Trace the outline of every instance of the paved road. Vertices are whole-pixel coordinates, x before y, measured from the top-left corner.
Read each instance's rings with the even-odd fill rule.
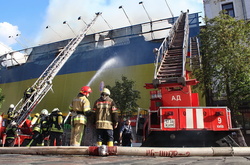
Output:
[[[240,156],[230,156],[222,157],[224,156],[216,157],[172,157],[174,158],[166,157],[159,157],[137,156],[97,156],[75,155],[32,155],[10,154],[0,154],[0,165],[41,165],[39,164],[47,165],[85,165],[83,164],[100,165],[116,164],[123,165],[163,165],[161,164],[168,165],[168,164],[175,165],[222,165],[226,164],[235,165],[250,165],[250,156],[246,157]]]

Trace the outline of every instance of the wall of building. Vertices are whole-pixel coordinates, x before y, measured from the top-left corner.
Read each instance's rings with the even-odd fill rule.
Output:
[[[204,7],[205,17],[209,18],[210,19],[215,17],[219,15],[219,13],[222,9],[222,6],[226,4],[233,3],[233,7],[235,15],[235,18],[240,19],[250,19],[250,1],[248,0],[204,0]]]
[[[245,19],[249,20],[250,18],[250,1],[248,0],[244,0],[244,4],[246,9],[245,11],[246,15],[247,18]]]

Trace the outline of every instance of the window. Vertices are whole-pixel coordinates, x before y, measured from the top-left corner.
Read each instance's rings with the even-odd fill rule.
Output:
[[[235,17],[234,9],[233,4],[234,3],[228,3],[226,4],[222,4],[222,10],[226,10],[228,15],[232,16],[230,17]]]

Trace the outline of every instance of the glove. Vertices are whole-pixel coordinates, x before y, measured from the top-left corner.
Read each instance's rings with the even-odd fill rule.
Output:
[[[114,124],[114,129],[116,129],[118,125],[118,122]]]
[[[92,112],[91,114],[91,111],[85,111],[85,115],[88,117],[91,116]]]
[[[72,111],[71,114],[71,116],[77,116],[77,113],[74,111]]]
[[[59,124],[56,128],[59,130],[63,129],[62,128],[61,124],[60,126]]]

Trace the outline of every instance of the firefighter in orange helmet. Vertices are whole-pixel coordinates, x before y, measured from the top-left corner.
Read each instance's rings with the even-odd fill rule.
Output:
[[[83,86],[78,94],[72,101],[69,107],[69,111],[71,112],[71,134],[70,145],[73,146],[80,146],[84,132],[85,127],[87,123],[87,117],[85,117],[92,113],[91,112],[90,103],[87,97],[88,97],[91,92],[92,94],[92,91],[90,87],[88,86]]]

